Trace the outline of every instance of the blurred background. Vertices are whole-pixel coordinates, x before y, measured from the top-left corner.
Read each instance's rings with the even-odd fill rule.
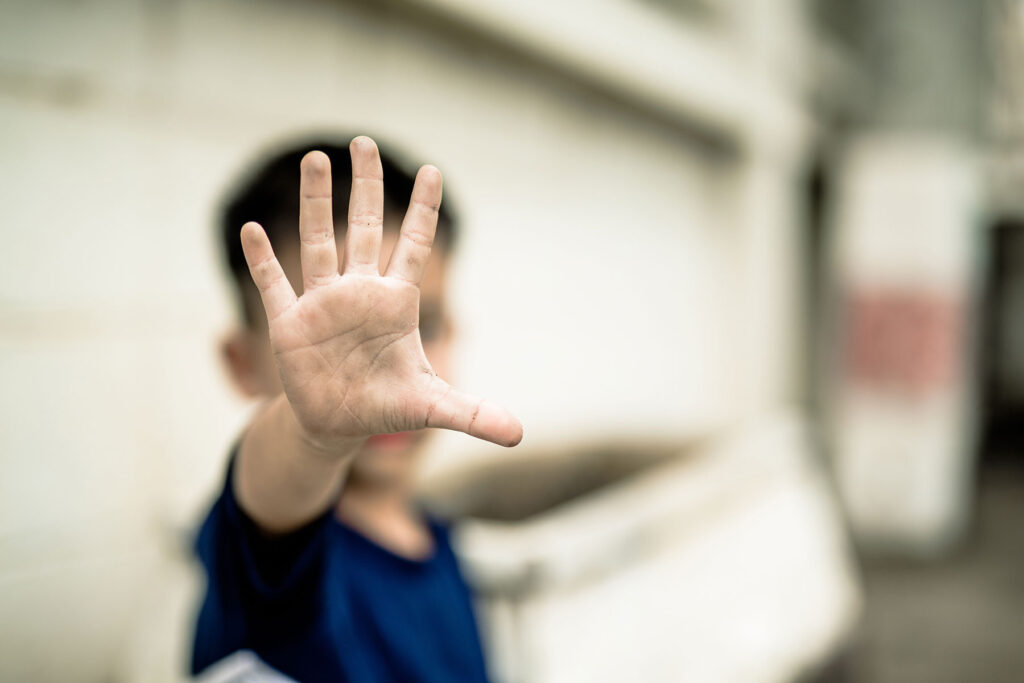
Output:
[[[513,408],[527,427],[523,445],[507,453],[456,434],[437,434],[424,465],[424,492],[462,517],[458,545],[478,589],[492,674],[503,681],[1012,681],[1024,670],[1024,175],[1024,3],[1019,0],[589,0],[293,0],[1,0],[0,31],[0,679],[6,681],[182,681],[202,579],[189,553],[190,536],[221,481],[227,450],[254,408],[231,391],[216,348],[236,320],[212,225],[217,198],[261,147],[309,130],[367,133],[443,170],[464,223],[450,295],[459,321],[458,384]]]

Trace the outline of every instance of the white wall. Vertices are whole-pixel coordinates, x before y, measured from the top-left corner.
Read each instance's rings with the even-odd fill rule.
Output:
[[[333,3],[84,1],[43,3],[25,1],[0,3],[0,415],[0,679],[94,680],[111,675],[141,609],[153,605],[154,576],[167,574],[167,529],[191,522],[216,486],[227,448],[250,408],[229,391],[214,352],[233,315],[214,249],[210,206],[225,182],[268,139],[304,128],[339,128],[381,136],[440,166],[467,224],[451,292],[462,332],[457,384],[504,403],[519,413],[534,443],[607,433],[687,434],[790,398],[793,330],[787,285],[765,287],[786,263],[791,163],[777,173],[706,155],[684,137],[503,53],[417,27],[402,15]],[[433,465],[489,452],[466,436],[446,435],[434,443]]]

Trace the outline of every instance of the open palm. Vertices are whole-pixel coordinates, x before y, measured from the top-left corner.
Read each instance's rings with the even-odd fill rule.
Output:
[[[379,271],[383,224],[383,175],[378,149],[371,139],[362,136],[351,143],[353,180],[345,245],[343,273],[339,273],[333,225],[332,189],[329,159],[320,151],[305,155],[301,165],[299,233],[304,295],[297,297],[274,254],[266,234],[257,223],[246,223],[241,234],[244,254],[268,315],[271,343],[286,396],[299,424],[310,438],[325,445],[354,437],[432,427],[453,429],[503,445],[515,445],[522,437],[522,426],[511,413],[483,399],[458,392],[436,375],[426,358],[419,335],[419,286],[431,250],[441,198],[441,175],[430,165],[420,169],[398,240],[383,276]]]

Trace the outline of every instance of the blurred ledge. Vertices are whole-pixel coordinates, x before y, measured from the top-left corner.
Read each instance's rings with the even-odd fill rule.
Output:
[[[434,504],[458,515],[453,538],[469,579],[478,592],[499,667],[508,680],[649,680],[642,673],[632,676],[640,662],[652,671],[685,671],[696,680],[795,681],[821,667],[847,641],[860,610],[860,591],[842,521],[814,453],[807,424],[796,412],[781,411],[691,443],[637,441],[567,449],[559,453],[534,452],[448,474],[428,489]]]
[[[541,0],[494,0],[485,4],[468,0],[386,0],[396,10],[419,15],[425,24],[433,22],[439,30],[456,30],[483,41],[584,85],[646,114],[650,118],[681,130],[716,153],[728,155],[740,154],[757,139],[763,139],[765,130],[781,131],[804,130],[806,117],[786,90],[791,85],[760,77],[756,55],[743,44],[742,37],[728,31],[708,30],[708,24],[672,17],[649,6],[617,0],[597,0],[587,3],[554,3]],[[366,4],[366,0],[354,0],[355,4]]]
[[[189,300],[177,303],[162,301],[157,305],[141,302],[104,305],[100,302],[66,307],[52,306],[29,306],[0,299],[0,342],[29,343],[109,337],[143,337],[158,335],[162,338],[171,337],[194,338],[197,327],[209,329],[227,329],[231,316],[215,309],[211,311],[208,301]]]
[[[70,71],[47,70],[32,66],[22,66],[16,69],[9,64],[0,64],[0,98],[7,98],[48,103],[60,107],[75,107],[92,105],[102,94],[98,83],[84,74]]]
[[[759,143],[782,147],[799,140],[809,127],[806,84],[773,69],[753,38],[727,16],[716,15],[700,1],[691,13],[622,0],[597,0],[587,3],[547,3],[542,0],[493,0],[484,4],[467,0],[335,0],[341,22],[358,23],[360,13],[434,37],[447,37],[468,60],[476,46],[492,50],[591,91],[668,131],[676,131],[713,155],[730,158]],[[131,58],[88,65],[61,59],[36,64],[0,59],[0,101],[33,102],[69,109],[125,112],[138,118],[175,120],[222,134],[238,132],[238,100],[220,99],[205,92],[197,102],[176,86],[167,91],[164,60],[181,48],[176,37],[156,31],[154,41],[165,43],[155,56],[143,50]],[[282,113],[271,107],[246,108],[244,119],[258,129],[257,121],[277,123]],[[143,13],[155,27],[166,23],[161,9],[147,8]],[[325,3],[292,3],[298,16]],[[126,61],[132,68],[119,68]]]
[[[468,547],[480,554],[469,558],[477,580],[499,591],[550,588],[587,580],[588,572],[609,570],[625,558],[656,551],[668,542],[677,543],[713,524],[714,519],[748,507],[753,500],[781,486],[796,483],[828,495],[823,472],[812,456],[807,427],[795,412],[781,411],[690,439],[609,439],[557,449],[551,448],[512,453],[450,469],[427,480],[422,490],[431,507],[447,517],[459,519],[459,532]],[[837,552],[844,553],[837,508],[827,514],[834,527]],[[555,573],[537,573],[544,567]]]

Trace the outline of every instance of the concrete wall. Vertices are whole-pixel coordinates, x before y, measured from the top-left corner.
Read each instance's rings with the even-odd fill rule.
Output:
[[[794,321],[789,287],[793,175],[799,162],[791,142],[718,153],[677,127],[519,57],[403,10],[323,2],[158,2],[103,0],[43,3],[27,1],[0,3],[0,412],[0,678],[7,680],[109,680],[132,668],[124,663],[140,647],[159,651],[167,662],[181,656],[174,643],[148,641],[138,625],[165,617],[183,635],[190,609],[187,571],[166,561],[219,482],[226,449],[252,409],[231,392],[217,362],[216,345],[233,316],[211,236],[211,206],[226,180],[267,140],[303,129],[338,128],[380,136],[441,167],[467,225],[451,291],[462,333],[456,385],[503,402],[519,413],[534,443],[607,433],[691,434],[791,399]],[[444,435],[434,441],[429,466],[487,454],[489,449],[461,435]]]

